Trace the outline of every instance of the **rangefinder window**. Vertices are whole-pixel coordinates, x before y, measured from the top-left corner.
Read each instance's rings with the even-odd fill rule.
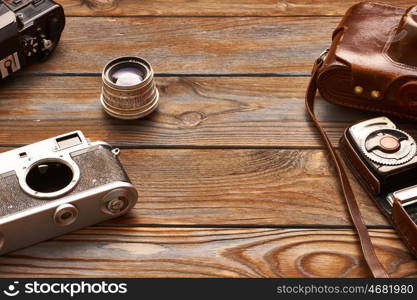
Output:
[[[78,134],[76,133],[70,135],[62,137],[56,139],[58,145],[60,149],[64,149],[68,148],[81,144],[82,142]]]

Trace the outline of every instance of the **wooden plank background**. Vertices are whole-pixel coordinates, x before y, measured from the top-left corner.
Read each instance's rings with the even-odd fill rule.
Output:
[[[50,276],[75,277],[93,276],[98,277],[268,277],[357,277],[370,275],[361,258],[355,234],[351,230],[325,229],[273,229],[267,228],[247,229],[203,228],[120,228],[95,227],[79,231],[14,253],[2,260],[2,276],[15,276],[46,277]],[[390,230],[373,230],[371,234],[377,248],[377,254],[393,276],[406,277],[417,276],[417,263],[403,247],[396,234]]]
[[[23,276],[215,277],[369,277],[328,156],[315,129],[305,114],[303,99],[313,60],[329,44],[331,33],[343,14],[355,1],[294,0],[290,1],[251,0],[205,1],[62,0],[67,16],[67,25],[57,51],[48,62],[30,67],[19,75],[0,83],[0,147],[3,151],[79,128],[90,138],[104,140],[122,148],[121,160],[141,195],[138,205],[126,216],[0,257],[0,277]],[[147,58],[154,66],[161,97],[160,107],[154,114],[142,120],[122,121],[110,118],[102,112],[99,102],[101,69],[108,60],[121,55],[138,55]],[[372,229],[371,235],[377,247],[377,254],[393,276],[417,277],[417,263],[367,196],[350,175],[366,222]],[[316,110],[335,146],[345,127],[353,122],[373,115],[331,105],[319,99]],[[400,122],[402,127],[417,136],[416,125]],[[394,5],[411,6],[413,1],[390,1]]]
[[[82,0],[78,1],[72,0],[63,0],[58,1],[65,6],[67,15],[72,16],[160,16],[258,16],[266,17],[269,16],[302,16],[306,15],[321,16],[343,15],[348,8],[358,2],[354,0],[334,0],[334,1],[322,0],[230,0],[226,2],[219,0],[196,0],[192,1],[182,0],[143,0],[139,1],[133,0]],[[416,3],[408,0],[392,0],[384,2],[394,5],[408,7]]]

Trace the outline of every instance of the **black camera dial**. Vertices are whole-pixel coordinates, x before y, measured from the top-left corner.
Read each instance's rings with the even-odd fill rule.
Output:
[[[365,139],[362,150],[367,157],[374,162],[383,165],[397,165],[405,163],[411,160],[416,155],[417,151],[416,143],[412,137],[403,131],[396,129],[381,129],[371,132]]]
[[[37,38],[35,37],[25,36],[23,39],[23,51],[26,56],[30,57],[34,56],[38,54],[40,50],[40,44]]]

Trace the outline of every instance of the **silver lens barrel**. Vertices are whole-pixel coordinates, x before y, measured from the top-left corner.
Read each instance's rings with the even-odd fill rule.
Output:
[[[103,84],[101,98],[101,103],[105,111],[112,116],[121,119],[136,119],[144,117],[153,112],[157,107],[159,103],[159,94],[154,81],[154,73],[150,64],[144,59],[137,57],[121,57],[109,62],[105,67],[103,71],[102,78]]]

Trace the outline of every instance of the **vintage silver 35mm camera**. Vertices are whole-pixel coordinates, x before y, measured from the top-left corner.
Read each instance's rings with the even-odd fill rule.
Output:
[[[122,215],[131,209],[137,201],[138,195],[118,159],[119,150],[112,148],[109,144],[102,142],[92,142],[85,138],[81,131],[76,131],[17,149],[0,154],[0,255],[71,231]]]
[[[382,207],[389,213],[395,197],[399,199],[404,206],[408,206],[417,203],[417,146],[415,140],[407,133],[398,129],[392,121],[385,117],[380,117],[361,122],[352,126],[345,132],[345,136],[341,139],[342,152],[348,159],[350,166],[354,169],[355,173],[368,190],[372,193]]]
[[[47,59],[58,43],[65,24],[65,18],[63,8],[58,4],[50,0],[0,0],[0,80],[19,70],[28,64]]]

